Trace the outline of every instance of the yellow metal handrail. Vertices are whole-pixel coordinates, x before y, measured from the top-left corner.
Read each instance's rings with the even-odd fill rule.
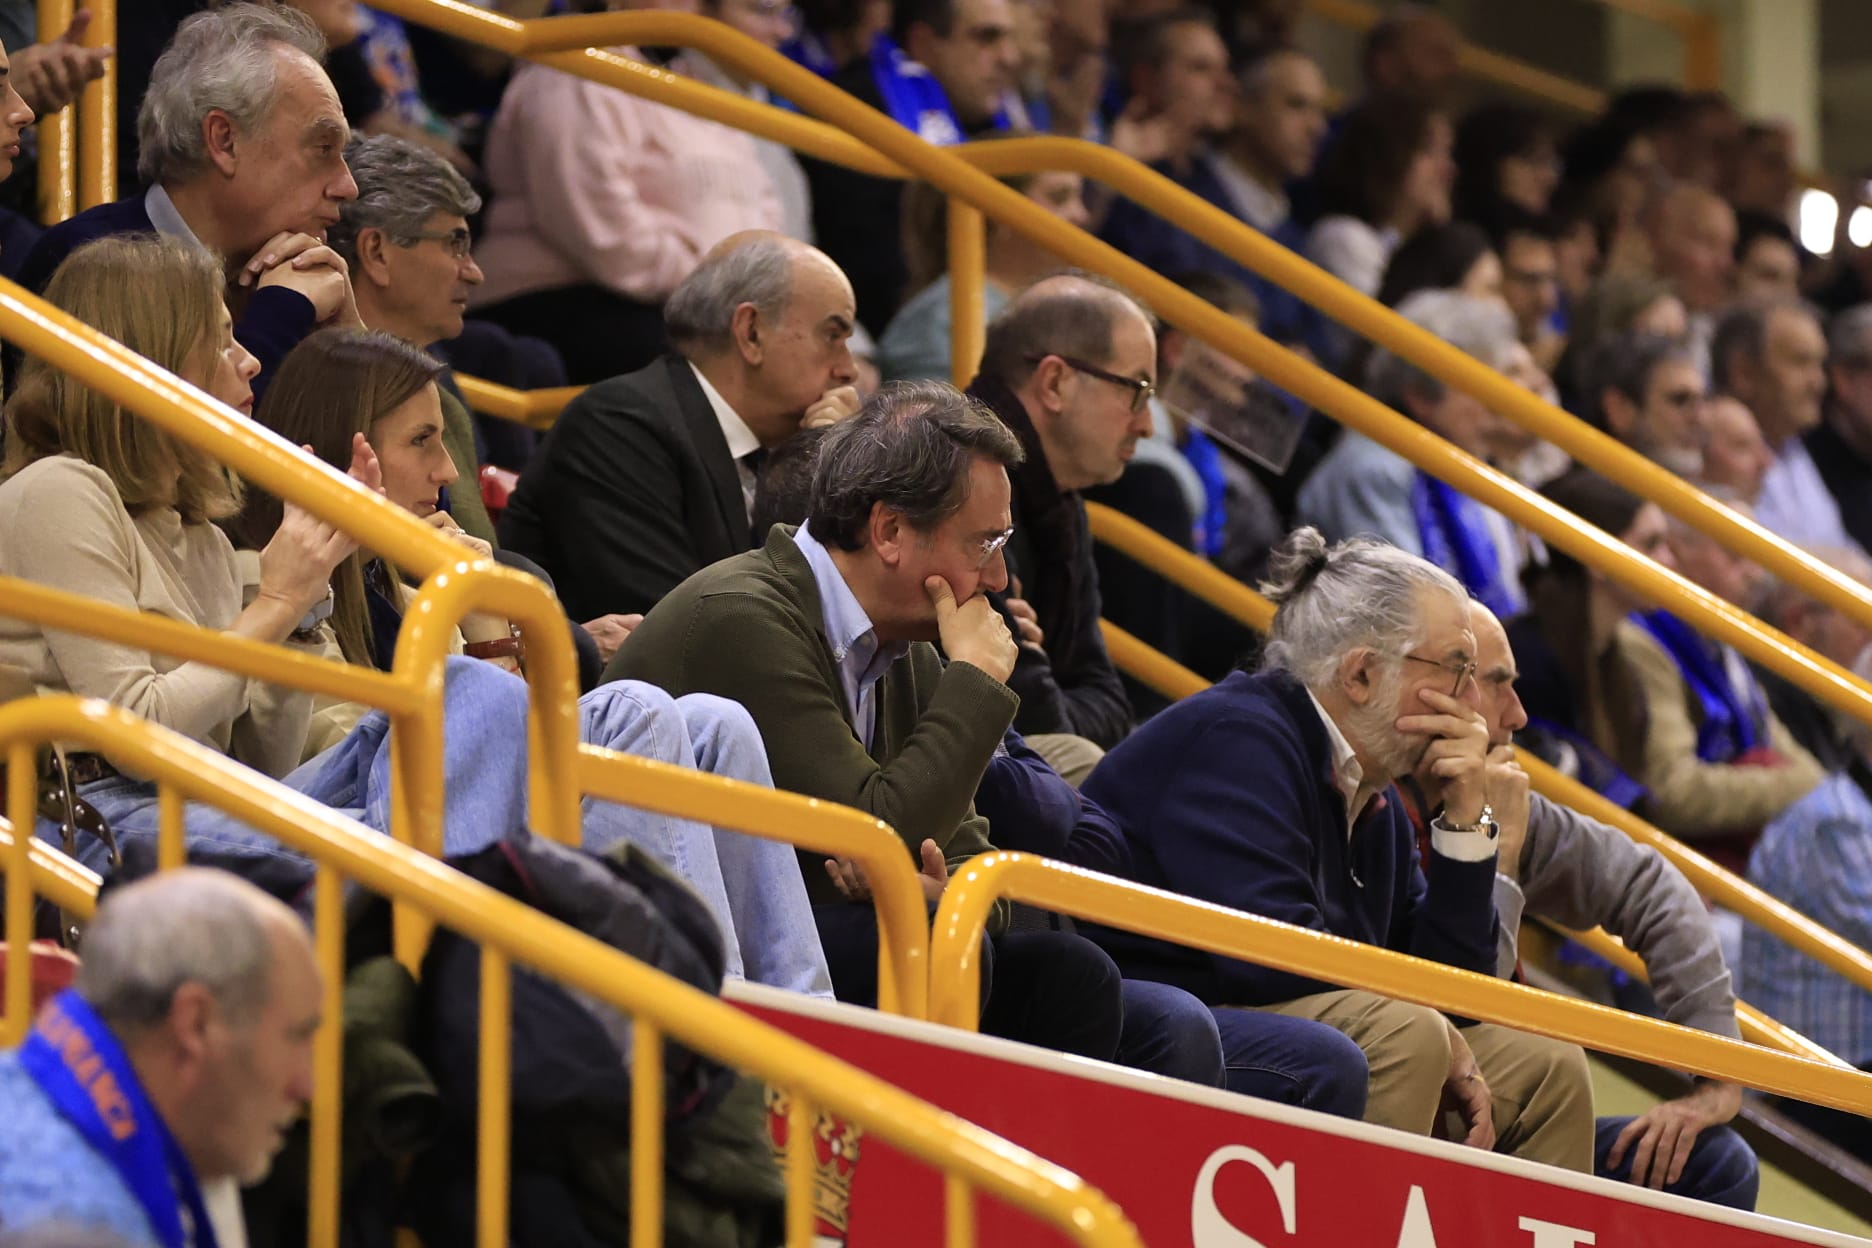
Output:
[[[77,210],[77,121],[74,106],[69,105],[54,114],[38,119],[38,196],[40,221],[48,226],[69,219]],[[37,0],[37,37],[41,43],[53,42],[70,26],[74,10],[73,0]]]
[[[0,577],[0,598],[8,615],[213,664],[273,683],[375,706],[393,716],[390,827],[395,838],[438,853],[442,842],[442,665],[455,627],[466,612],[487,608],[519,623],[528,642],[530,814],[534,831],[564,843],[579,843],[581,777],[590,777],[620,802],[856,859],[865,866],[880,913],[880,1006],[915,1016],[923,1014],[927,928],[915,868],[897,836],[877,820],[825,805],[808,821],[771,791],[683,771],[649,780],[653,763],[580,746],[575,662],[562,608],[538,580],[462,554],[462,548],[262,427],[223,408],[148,361],[8,282],[0,281],[0,334],[183,440],[204,449],[240,475],[336,524],[393,563],[427,577],[406,613],[395,672],[387,674],[314,659],[285,649],[107,606],[25,582]],[[413,917],[398,916],[398,953],[414,966],[426,932]]]
[[[80,742],[156,779],[168,811],[162,834],[172,854],[180,848],[182,798],[210,803],[317,862],[314,939],[324,983],[324,1023],[316,1042],[312,1123],[313,1183],[309,1207],[313,1244],[337,1243],[337,1168],[342,1067],[344,948],[342,889],[353,880],[482,945],[477,1244],[492,1248],[506,1244],[510,1075],[510,977],[513,964],[528,966],[633,1015],[633,1104],[654,1107],[634,1117],[632,1207],[660,1209],[662,1048],[665,1035],[793,1092],[788,1164],[788,1244],[800,1248],[810,1244],[812,1122],[820,1111],[844,1117],[948,1175],[952,1195],[959,1186],[982,1190],[1050,1224],[1075,1243],[1110,1248],[1137,1246],[1137,1234],[1114,1204],[1070,1172],[904,1093],[447,867],[419,851],[378,835],[192,742],[96,700],[53,697],[18,700],[0,708],[0,756],[9,760],[6,809],[13,827],[31,826],[36,805],[32,760],[36,747],[51,740]],[[21,950],[29,943],[34,889],[45,873],[26,838],[8,837],[3,846],[8,947]],[[17,1044],[29,1019],[29,976],[10,975],[0,1043]],[[656,1242],[659,1220],[636,1216],[632,1244]],[[972,1226],[952,1228],[951,1244],[972,1243]]]
[[[1519,758],[1535,790],[1554,802],[1614,827],[1638,843],[1653,847],[1684,874],[1703,896],[1726,907],[1862,988],[1872,991],[1872,956],[1779,900],[1525,751]],[[1134,520],[1095,502],[1088,507],[1093,536],[1256,631],[1265,633],[1274,615],[1273,604],[1205,561]],[[1133,673],[1174,698],[1208,687],[1209,681],[1153,651],[1140,657],[1139,651],[1151,648],[1125,634],[1113,649],[1114,662],[1133,666]],[[1106,622],[1106,638],[1123,632]]]
[[[951,879],[938,910],[932,954],[931,1004],[934,1020],[972,1030],[979,1021],[980,939],[995,901],[1009,899],[1199,950],[1569,1041],[1603,1052],[1642,1060],[1862,1114],[1872,1112],[1872,1074],[1532,989],[1522,985],[1206,903],[1030,855],[997,853],[974,858]]]
[[[809,110],[835,119],[851,138],[872,147],[951,196],[1041,242],[1063,260],[1113,276],[1152,302],[1170,322],[1210,342],[1280,386],[1640,593],[1828,702],[1872,722],[1872,686],[1564,512],[1524,487],[1074,227],[987,175],[1072,166],[1098,177],[1368,336],[1661,505],[1809,594],[1872,627],[1872,592],[1737,515],[1626,448],[1415,326],[1219,210],[1113,151],[1073,139],[1016,139],[938,150],[774,51],[720,24],[691,14],[640,11],[514,22],[452,0],[385,0],[383,7],[398,16],[769,136],[792,129],[786,122],[756,116],[764,105],[589,49],[568,61],[564,49],[626,44],[695,47]]]
[[[1210,687],[1208,680],[1161,653],[1108,620],[1100,620],[1104,638],[1117,668],[1169,699],[1178,700]],[[1842,1066],[1850,1065],[1813,1041],[1739,1000],[1735,1012],[1744,1038],[1767,1047]],[[1835,955],[1828,965],[1856,968],[1863,976],[1868,960],[1865,955],[1830,932],[1790,911],[1796,921],[1806,921],[1813,929],[1810,942],[1789,941],[1806,950],[1828,950]],[[1644,976],[1643,961],[1612,937],[1598,929],[1583,933],[1558,928],[1627,971]],[[1730,908],[1746,910],[1751,886],[1678,844],[1674,847],[1704,866],[1705,874],[1689,874],[1692,881],[1705,880],[1704,895],[1727,895],[1728,888],[1739,886],[1735,893],[1743,902]],[[1553,799],[1571,783],[1535,759],[1524,757],[1536,789]],[[1649,838],[1671,839],[1628,816],[1629,823],[1650,832],[1650,838],[1621,823],[1622,830],[1644,843],[1656,843]],[[1773,931],[1783,916],[1775,910],[1763,925]],[[1766,899],[1781,911],[1787,910],[1770,898]]]

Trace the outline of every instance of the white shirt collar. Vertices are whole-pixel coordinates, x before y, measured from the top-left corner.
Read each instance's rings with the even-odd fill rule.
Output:
[[[760,449],[761,443],[756,435],[692,361],[690,367],[711,407],[725,438],[731,457],[737,461]]]
[[[182,239],[199,247],[203,245],[182,216],[172,199],[159,183],[148,188],[144,198],[145,210],[157,232],[163,235]]]
[[[1231,156],[1218,153],[1212,158],[1213,168],[1233,200],[1239,216],[1262,233],[1271,233],[1286,223],[1292,214],[1288,196],[1282,190],[1264,185]]]
[[[1358,801],[1363,781],[1363,770],[1353,747],[1318,698],[1308,689],[1309,696],[1327,732],[1331,754],[1333,784],[1345,800],[1348,824],[1347,831],[1349,838],[1354,823],[1360,811]]]

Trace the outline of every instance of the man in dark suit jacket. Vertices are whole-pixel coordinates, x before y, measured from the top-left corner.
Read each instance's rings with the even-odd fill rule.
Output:
[[[101,205],[47,230],[27,258],[19,282],[34,292],[42,292],[60,263],[79,245],[110,234],[159,232],[198,243],[225,259],[236,337],[262,364],[253,386],[257,396],[281,359],[320,324],[343,323],[360,328],[343,260],[323,245],[324,228],[339,221],[340,205],[358,193],[342,155],[349,131],[330,80],[321,66],[326,43],[309,17],[289,8],[236,3],[198,13],[184,21],[155,67],[139,113],[140,150],[138,173],[149,189],[114,203]]]
[[[749,519],[756,469],[765,452],[805,426],[835,421],[856,411],[855,368],[847,342],[855,323],[851,284],[823,252],[780,235],[751,231],[719,244],[669,298],[664,314],[674,352],[639,371],[592,386],[569,405],[528,468],[500,523],[500,542],[545,566],[575,619],[644,611],[700,568],[751,549]]]

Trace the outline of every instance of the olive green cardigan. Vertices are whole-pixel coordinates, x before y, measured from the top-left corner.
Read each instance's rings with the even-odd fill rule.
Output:
[[[675,695],[710,692],[745,705],[761,732],[776,787],[850,806],[885,821],[897,831],[913,855],[926,837],[938,843],[951,867],[990,848],[988,822],[974,811],[972,797],[1019,704],[1011,690],[970,663],[944,664],[931,644],[915,643],[875,686],[877,711],[872,746],[867,752],[848,721],[844,691],[824,629],[821,603],[810,566],[791,539],[791,526],[774,526],[764,548],[717,563],[692,576],[658,603],[615,656],[604,678],[645,680]],[[839,900],[822,866],[825,854],[802,851],[804,877],[815,902]]]

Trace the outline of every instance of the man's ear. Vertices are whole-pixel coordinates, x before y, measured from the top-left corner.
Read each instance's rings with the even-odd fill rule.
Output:
[[[387,289],[391,284],[390,265],[387,252],[391,244],[383,231],[375,227],[367,227],[358,231],[355,242],[356,262],[352,267],[353,281],[361,274],[376,287]]]
[[[744,302],[736,306],[731,316],[730,328],[738,354],[749,367],[757,367],[763,362],[765,349],[764,330],[758,310],[752,302]]]
[[[1379,657],[1376,652],[1368,647],[1363,647],[1350,652],[1342,658],[1337,673],[1340,690],[1353,705],[1362,707],[1368,705],[1376,694],[1376,676],[1375,667]]]
[[[1604,415],[1607,431],[1622,441],[1628,439],[1637,424],[1637,406],[1622,392],[1614,387],[1606,387],[1601,393],[1601,409]]]
[[[238,158],[235,151],[237,130],[231,117],[222,109],[210,109],[201,121],[202,136],[208,160],[223,177],[232,178],[237,170]]]
[[[1028,387],[1044,412],[1050,415],[1059,415],[1065,410],[1068,400],[1064,390],[1074,372],[1057,356],[1048,355],[1036,367]]]
[[[178,987],[171,1001],[164,1028],[179,1054],[191,1063],[200,1063],[208,1057],[213,1046],[211,1032],[219,1017],[219,1006],[206,986],[196,981],[188,981]]]
[[[901,513],[880,502],[874,502],[868,525],[870,544],[880,561],[894,569],[902,560],[905,546],[913,537]]]

